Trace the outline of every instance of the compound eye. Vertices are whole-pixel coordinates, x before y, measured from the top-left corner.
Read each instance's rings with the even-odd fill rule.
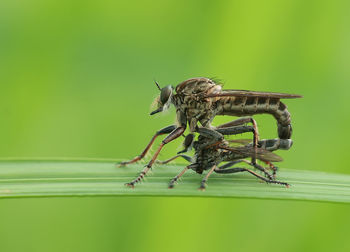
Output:
[[[160,100],[163,105],[167,103],[172,93],[172,86],[170,85],[167,86],[161,89]]]

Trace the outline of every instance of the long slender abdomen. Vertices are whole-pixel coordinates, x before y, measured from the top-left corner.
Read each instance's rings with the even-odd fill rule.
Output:
[[[291,121],[290,114],[285,104],[281,102],[279,98],[259,97],[223,97],[217,100],[217,114],[220,115],[243,116],[250,116],[256,114],[270,114],[274,116],[277,121],[278,127],[278,135],[280,139],[287,139],[291,138],[292,132]]]

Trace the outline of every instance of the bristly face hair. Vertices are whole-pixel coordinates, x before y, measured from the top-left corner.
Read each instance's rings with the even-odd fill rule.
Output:
[[[160,100],[160,96],[158,94],[153,100],[150,106],[150,108],[152,111],[157,108],[159,107]]]
[[[161,92],[160,94],[152,104],[158,103],[158,108],[154,111],[151,112],[150,115],[153,115],[166,110],[169,108],[171,102],[171,98],[173,91],[174,88],[173,87],[169,85],[163,88],[162,89],[156,80],[155,83],[157,87],[160,91]]]
[[[217,84],[222,86],[223,88],[224,84],[223,80],[217,77],[207,77],[216,83]]]

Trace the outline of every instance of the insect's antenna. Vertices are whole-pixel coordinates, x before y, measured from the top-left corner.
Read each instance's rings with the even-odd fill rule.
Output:
[[[157,81],[155,79],[154,81],[159,90],[161,91],[161,89]]]

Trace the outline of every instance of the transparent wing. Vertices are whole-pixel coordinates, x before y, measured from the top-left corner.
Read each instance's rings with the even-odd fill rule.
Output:
[[[237,90],[231,89],[233,90],[223,90],[223,91],[219,93],[209,94],[205,96],[205,98],[214,97],[224,97],[235,96],[254,97],[259,97],[274,98],[285,99],[298,98],[302,98],[303,96],[295,94],[278,93],[270,92],[248,91],[250,90]]]
[[[235,139],[233,140],[225,140],[228,141],[230,143],[236,144],[239,145],[247,145],[253,142],[252,141],[251,139]]]
[[[255,151],[254,147],[236,147],[238,148],[232,147],[220,146],[217,148],[223,149],[237,153],[248,156],[257,158],[258,159],[264,161],[275,162],[279,162],[283,161],[283,158],[269,151],[264,149],[258,148]]]

